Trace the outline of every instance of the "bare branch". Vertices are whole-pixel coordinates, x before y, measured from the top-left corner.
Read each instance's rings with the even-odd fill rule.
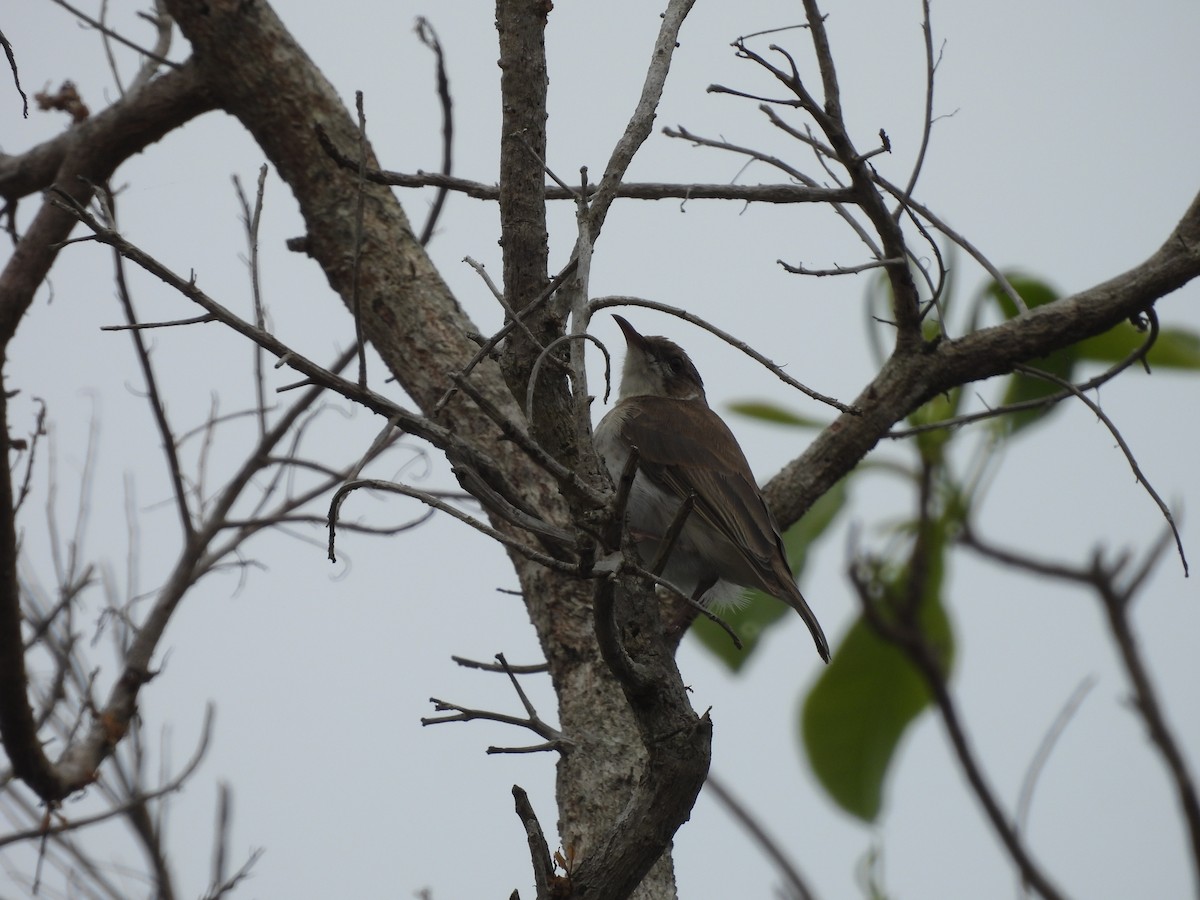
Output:
[[[810,269],[800,264],[791,265],[781,260],[776,261],[785,271],[790,273],[820,277],[850,274],[858,274],[878,268],[885,268],[890,265],[904,260],[881,259],[853,266],[846,266],[836,265],[832,268],[818,269]]]
[[[29,113],[28,102],[28,98],[20,84],[18,68],[13,50],[11,44],[0,30],[0,47],[3,47],[13,78],[15,88],[22,99],[22,113],[24,118],[28,118]]]
[[[53,837],[84,828],[126,814],[135,807],[178,791],[196,770],[207,753],[215,715],[215,711],[211,704],[207,708],[199,742],[190,760],[175,777],[158,789],[126,798],[121,804],[93,815],[71,820],[64,820],[59,824],[42,827],[0,835],[0,847],[23,841]]]
[[[666,313],[698,326],[719,338],[753,359],[785,383],[812,398],[850,415],[860,415],[860,410],[856,407],[845,405],[835,399],[816,392],[785,373],[781,367],[739,339],[690,312],[658,302],[627,296],[612,296],[594,299],[589,306],[594,312],[605,308],[623,306],[637,306]]]
[[[1149,573],[1170,545],[1171,530],[1165,531],[1163,537],[1148,551],[1142,564],[1133,575],[1118,584],[1119,576],[1129,557],[1121,556],[1113,563],[1106,563],[1099,550],[1094,553],[1090,566],[1082,567],[1031,557],[1027,554],[1003,549],[983,540],[969,528],[964,528],[961,538],[963,544],[990,559],[1035,574],[1054,578],[1089,587],[1094,590],[1104,606],[1112,635],[1133,688],[1137,711],[1145,723],[1151,739],[1162,757],[1174,784],[1187,826],[1196,884],[1200,887],[1200,795],[1178,742],[1168,724],[1129,620],[1129,607],[1136,593],[1144,584]]]
[[[749,833],[754,840],[775,865],[790,888],[789,896],[802,900],[815,900],[816,896],[809,887],[806,880],[778,842],[767,833],[763,825],[745,805],[741,803],[725,785],[722,779],[710,772],[705,785],[706,789],[711,792],[726,809]]]
[[[1019,870],[1024,883],[1028,884],[1046,900],[1064,900],[1065,896],[1048,878],[1032,858],[1020,834],[1000,805],[971,744],[946,680],[943,666],[936,653],[913,622],[898,626],[876,607],[877,602],[864,576],[864,561],[849,566],[849,576],[858,594],[865,618],[882,637],[900,647],[922,677],[931,693],[960,766],[994,830]]]
[[[496,541],[505,545],[531,560],[544,566],[564,573],[577,574],[579,570],[578,566],[561,561],[524,544],[518,540],[491,527],[427,492],[396,483],[370,479],[360,479],[346,483],[336,491],[331,501],[328,519],[330,536],[329,543],[329,559],[335,562],[334,539],[339,509],[347,494],[361,488],[386,491],[414,498],[467,524]]]
[[[236,174],[233,179],[242,214],[249,252],[249,266],[255,324],[257,328],[265,330],[267,326],[262,297],[258,250],[259,246],[258,237],[268,168],[264,163],[259,170],[254,206],[248,202]],[[254,346],[254,374],[256,397],[256,407],[260,438],[266,431],[266,391],[263,350],[259,345]]]
[[[1185,578],[1188,574],[1188,564],[1180,533],[1169,508],[1146,478],[1127,443],[1119,430],[1099,405],[1069,382],[1052,373],[1024,365],[1017,365],[1014,370],[1050,382],[1069,391],[1088,406],[1114,437],[1127,460],[1136,478],[1159,508],[1167,522],[1175,539],[1176,547],[1182,564]]]
[[[519,326],[528,332],[528,327],[523,321],[556,292],[577,268],[578,258],[572,258],[547,286],[537,298],[515,314],[507,323],[490,338],[482,343],[478,351],[458,373],[458,377],[465,378],[485,359],[491,355],[502,340]],[[434,406],[432,415],[436,415],[449,401],[457,391],[457,387],[451,386]],[[457,384],[458,378],[451,377],[451,381]],[[483,274],[482,267],[476,270]],[[493,293],[500,294],[494,289]]]
[[[547,842],[532,806],[525,791],[515,784],[512,789],[517,814],[525,828],[534,874],[538,900],[555,896],[554,885],[558,879],[555,873]]]
[[[468,659],[460,656],[452,655],[451,659],[461,667],[491,672],[503,672],[507,674],[546,674],[549,670],[548,664],[544,663],[528,665],[519,665],[491,663]]]
[[[1142,317],[1137,317],[1137,321],[1147,328],[1147,339],[1126,357],[1097,376],[1074,386],[1074,390],[1065,390],[1043,397],[989,408],[979,412],[965,414],[926,424],[891,430],[885,437],[893,439],[902,439],[919,433],[947,428],[956,428],[964,425],[1021,411],[1048,407],[1083,392],[1098,388],[1138,362],[1145,366],[1147,354],[1156,342],[1159,332],[1159,322],[1157,314],[1153,308],[1148,308]]]
[[[419,40],[434,53],[436,61],[436,77],[437,91],[442,113],[442,158],[441,175],[447,177],[451,176],[453,155],[453,134],[454,130],[453,105],[445,63],[444,51],[432,26],[427,19],[422,16],[417,18],[415,30]],[[428,245],[439,220],[450,189],[443,185],[438,190],[425,223],[418,239],[422,246]]]
[[[853,192],[846,188],[833,189],[801,184],[773,184],[745,185],[702,183],[653,183],[623,182],[615,190],[615,198],[651,201],[668,199],[691,200],[713,199],[776,204],[842,202],[853,199]],[[427,187],[442,188],[482,201],[498,201],[500,193],[499,186],[441,174],[420,171],[411,174],[369,168],[364,171],[365,180],[376,184],[417,189]],[[582,193],[584,200],[590,200],[599,189],[599,185],[589,184],[584,188],[566,188],[548,184],[541,187],[546,200],[578,202]],[[317,134],[323,149],[340,167],[357,170],[357,161],[339,150],[324,131],[317,126]],[[684,137],[686,133],[663,129],[670,137]]]
[[[559,731],[542,720],[513,673],[509,670],[502,654],[497,654],[497,660],[508,676],[526,712],[524,718],[501,713],[464,707],[434,698],[430,698],[437,712],[450,712],[450,715],[422,718],[420,723],[424,726],[455,722],[483,720],[518,726],[531,731],[545,739],[546,743],[532,748],[503,748],[492,746],[487,749],[487,753],[492,754],[534,752],[542,750],[554,750],[566,753],[572,748],[573,742]]]
[[[588,227],[593,241],[598,237],[617,189],[637,151],[649,136],[670,67],[680,30],[695,0],[669,0],[654,47],[639,100],[622,136],[614,148],[596,192],[591,201],[588,216]]]
[[[126,277],[123,256],[114,247],[113,262],[118,298],[122,306],[146,388],[147,397],[167,462],[176,506],[185,542],[194,538],[194,526],[182,474],[174,432],[167,418],[165,406],[148,350],[139,330],[136,329],[137,319]],[[101,209],[109,228],[113,230],[117,228],[115,197],[106,186],[99,194]]]
[[[363,240],[363,228],[365,208],[364,174],[367,156],[366,124],[363,95],[362,91],[356,91],[355,97],[358,116],[358,157],[359,161],[357,174],[351,283],[349,305],[355,325],[355,338],[358,351],[358,384],[363,388],[367,388],[367,379],[363,319],[360,307],[360,293],[359,289]]]
[[[1033,796],[1037,781],[1059,739],[1096,682],[1095,676],[1088,676],[1076,687],[1050,726],[1039,745],[1022,781],[1015,816],[1015,826],[1019,832],[1027,832]]]
[[[152,51],[142,47],[109,28],[63,0],[51,0],[56,4],[69,12],[78,19],[93,28],[101,32],[108,37],[122,44],[158,64],[174,69],[181,69],[181,64],[172,61]]]

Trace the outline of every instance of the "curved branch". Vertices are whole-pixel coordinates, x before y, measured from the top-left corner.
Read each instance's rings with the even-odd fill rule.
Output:
[[[1051,373],[1025,365],[1015,366],[1015,371],[1045,380],[1068,391],[1086,405],[1105,426],[1116,441],[1124,455],[1137,480],[1143,487],[1161,511],[1174,537],[1178,553],[1182,563],[1185,577],[1188,575],[1188,564],[1180,533],[1170,509],[1144,475],[1131,449],[1120,431],[1099,405],[1070,382]]]
[[[763,491],[783,528],[805,513],[812,502],[855,466],[898,421],[934,396],[964,384],[1011,372],[1015,366],[1105,331],[1151,307],[1163,297],[1200,275],[1200,199],[1198,195],[1162,246],[1144,262],[1121,275],[997,325],[976,331],[956,340],[945,340],[908,352],[895,352],[854,402],[862,416],[842,415],[818,435],[811,445],[769,482]]]
[[[0,155],[0,195],[10,202],[54,183],[84,205],[92,195],[91,185],[105,182],[121,163],[189,120],[213,108],[215,102],[192,61],[152,81],[100,113],[82,121],[58,137],[15,157]],[[73,217],[44,202],[0,275],[0,347],[8,343],[74,225]]]
[[[670,67],[680,30],[695,0],[670,0],[664,13],[643,86],[635,111],[609,159],[605,172],[591,201],[587,222],[593,241],[597,238],[617,190],[636,152],[649,136]]]
[[[630,296],[612,296],[594,299],[588,306],[592,312],[606,308],[622,306],[635,306],[650,309],[669,314],[702,328],[753,359],[785,383],[812,398],[849,415],[859,415],[858,407],[846,405],[835,399],[815,391],[790,376],[778,365],[741,340],[692,313],[663,303]]]

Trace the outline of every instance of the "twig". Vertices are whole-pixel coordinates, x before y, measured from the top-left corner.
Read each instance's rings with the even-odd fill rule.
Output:
[[[543,832],[526,792],[515,784],[512,789],[516,812],[522,823],[525,830],[533,868],[538,899],[555,896],[552,892],[554,884],[558,879],[554,872],[553,861]]]
[[[471,709],[434,698],[429,698],[438,712],[451,711],[452,715],[421,718],[422,726],[452,722],[484,720],[519,726],[534,732],[545,739],[547,743],[533,747],[503,748],[492,746],[487,749],[487,754],[522,753],[549,750],[568,751],[573,744],[560,731],[542,720],[502,654],[498,652],[496,659],[499,665],[508,676],[526,712],[526,718],[515,717],[490,711]]]
[[[506,314],[506,323],[514,323],[533,345],[541,347],[541,343],[533,334],[525,322],[524,317],[518,314],[509,303],[503,291],[497,286],[484,265],[469,255],[462,260],[471,267],[478,274],[494,297],[504,310]]]
[[[99,22],[63,0],[51,0],[56,4],[69,12],[83,22],[111,38],[159,64],[175,69],[180,69],[181,65],[142,47],[103,25]]]
[[[12,516],[15,520],[24,502],[30,493],[38,446],[42,437],[46,435],[45,422],[47,409],[45,401],[40,398],[34,398],[34,402],[38,405],[38,411],[35,421],[35,426],[26,444],[26,463],[25,472],[12,507]]]
[[[184,319],[158,322],[143,323],[139,322],[130,324],[101,326],[99,330],[112,332],[148,330],[153,329],[207,323],[218,320],[208,313],[203,315]]]
[[[1117,584],[1118,574],[1129,558],[1124,555],[1114,563],[1106,564],[1097,550],[1089,567],[1081,567],[1035,558],[1023,553],[1003,549],[984,541],[970,529],[968,522],[959,539],[964,545],[991,559],[1034,574],[1052,577],[1089,587],[1097,593],[1104,607],[1113,637],[1134,691],[1137,709],[1174,782],[1187,827],[1196,886],[1200,889],[1200,798],[1185,758],[1163,712],[1128,618],[1129,606],[1161,556],[1170,545],[1172,535],[1169,528],[1146,554],[1142,564],[1121,586]]]
[[[511,674],[546,674],[549,670],[548,663],[521,665],[491,663],[468,659],[452,654],[451,659],[461,667],[491,672],[503,672]]]
[[[707,778],[705,786],[737,821],[747,830],[755,841],[776,866],[791,890],[789,896],[803,900],[815,900],[815,896],[797,867],[780,846],[766,831],[761,821],[729,791],[720,778],[710,771]]]
[[[1034,793],[1038,779],[1048,760],[1057,742],[1097,681],[1094,676],[1088,676],[1074,690],[1055,718],[1039,745],[1022,781],[1015,817],[1015,826],[1018,832],[1026,832]],[[1021,885],[1020,889],[1024,890],[1026,885]]]
[[[611,296],[594,299],[589,305],[593,313],[604,308],[624,306],[636,306],[651,309],[674,316],[704,329],[753,359],[785,383],[812,398],[845,413],[861,416],[861,410],[814,391],[790,376],[780,367],[749,345],[694,314],[669,305],[632,296]]]
[[[554,340],[542,350],[535,362],[531,372],[526,396],[525,413],[527,421],[533,421],[533,406],[538,374],[543,363],[555,348],[565,343],[575,340],[587,340],[595,344],[602,352],[605,362],[605,376],[606,390],[602,401],[607,404],[609,397],[609,386],[611,382],[611,358],[607,349],[604,344],[592,335],[587,333],[562,335]]]
[[[937,230],[970,255],[1000,287],[1021,313],[1028,313],[1029,309],[1024,300],[1012,285],[1002,271],[994,264],[971,242],[959,232],[952,228],[929,208],[908,195],[899,187],[888,180],[872,169],[871,174],[872,180],[906,205],[917,212]]]
[[[255,200],[253,207],[248,202],[236,174],[233,179],[242,211],[249,253],[249,264],[255,327],[266,330],[265,313],[262,300],[258,250],[258,239],[268,167],[264,163],[259,170]],[[257,343],[254,347],[254,370],[257,414],[260,438],[266,431],[266,403],[264,357],[262,348]]]
[[[23,110],[23,118],[27,119],[29,115],[28,98],[20,84],[18,68],[13,50],[11,44],[0,30],[0,44],[3,48],[11,70],[16,90],[22,99]]]
[[[904,197],[911,196],[923,167],[930,140],[933,121],[933,109],[935,74],[941,59],[941,54],[934,58],[930,3],[929,0],[922,0],[922,30],[924,41],[926,72],[925,104],[921,139],[909,179],[903,192]],[[900,213],[898,208],[895,214]]]
[[[451,377],[454,382],[501,430],[505,437],[511,440],[519,447],[539,466],[558,481],[561,487],[574,493],[598,508],[604,505],[606,497],[585,481],[575,472],[564,465],[547,452],[525,429],[522,425],[506,417],[501,410],[460,374],[452,372]]]
[[[441,174],[446,177],[450,176],[452,169],[453,134],[454,130],[453,105],[445,63],[444,51],[432,26],[424,16],[419,16],[416,21],[415,31],[420,41],[434,53],[436,61],[436,75],[437,91],[442,113],[442,159]],[[444,207],[449,191],[448,186],[440,185],[418,240],[422,246],[427,246],[431,239]]]
[[[211,888],[209,892],[204,895],[200,900],[218,900],[230,893],[244,880],[249,877],[251,869],[261,857],[264,851],[262,848],[255,848],[250,853],[247,859],[240,868],[227,879]]]
[[[924,635],[918,620],[917,592],[924,589],[922,582],[927,576],[928,564],[914,558],[923,540],[922,535],[931,527],[928,491],[922,489],[921,526],[909,564],[911,574],[900,596],[890,596],[889,611],[882,608],[882,599],[876,596],[869,581],[869,561],[860,558],[850,564],[848,574],[858,596],[864,619],[883,639],[897,646],[906,656],[923,679],[933,698],[960,766],[993,829],[1020,872],[1022,879],[1047,900],[1063,900],[1064,896],[1032,858],[1020,834],[1001,806],[973,749],[948,685],[943,660]]]
[[[578,566],[567,563],[540,552],[516,539],[495,529],[427,492],[401,484],[373,479],[359,479],[342,485],[334,494],[330,504],[328,519],[329,532],[328,555],[330,560],[336,562],[334,544],[337,521],[341,504],[349,493],[361,488],[386,491],[414,498],[469,525],[484,534],[516,551],[530,560],[557,571],[569,574],[578,574]]]
[[[787,273],[820,277],[850,274],[858,274],[878,268],[884,268],[901,260],[888,259],[876,260],[854,266],[844,266],[836,265],[832,268],[818,269],[808,269],[801,264],[791,265],[781,259],[776,261]]]
[[[696,0],[670,0],[664,13],[639,100],[622,136],[614,148],[595,194],[591,200],[588,216],[588,225],[592,241],[598,236],[620,183],[637,151],[649,136],[675,49],[678,45],[679,30]]]
[[[1116,426],[1095,401],[1088,397],[1070,382],[1052,373],[1024,365],[1016,365],[1014,370],[1055,384],[1071,393],[1088,406],[1114,437],[1127,460],[1136,478],[1159,508],[1168,524],[1175,539],[1176,548],[1182,565],[1185,577],[1189,575],[1189,567],[1179,531],[1169,508],[1146,478],[1127,443]]]
[[[124,803],[96,814],[52,825],[45,824],[41,827],[0,835],[0,847],[27,840],[55,837],[99,823],[128,813],[133,807],[178,791],[198,767],[207,752],[216,711],[210,703],[206,709],[201,735],[197,746],[188,762],[176,777],[157,789],[128,798]]]
[[[457,374],[462,378],[466,378],[482,360],[490,356],[500,342],[515,328],[519,326],[527,328],[524,324],[524,319],[555,293],[575,270],[578,264],[578,258],[572,258],[550,282],[538,297],[519,311],[490,338],[482,344],[477,352]],[[433,407],[430,417],[435,417],[459,389],[452,385]],[[457,385],[458,378],[450,379]]]
[[[1159,322],[1156,311],[1149,307],[1144,314],[1148,332],[1146,340],[1126,357],[1097,376],[1074,386],[1076,390],[1064,390],[1047,396],[989,408],[979,412],[965,414],[926,424],[888,431],[885,437],[892,439],[906,438],[923,432],[956,427],[1008,414],[1052,405],[1077,394],[1098,388],[1126,369],[1139,362],[1146,366],[1147,355],[1156,342],[1159,332]]]
[[[407,431],[462,459],[473,459],[478,466],[499,475],[498,467],[489,459],[469,446],[452,431],[402,407],[390,400],[318,365],[284,344],[273,335],[241,319],[198,288],[193,280],[186,280],[100,222],[64,192],[52,188],[48,197],[52,204],[68,212],[93,231],[95,239],[115,248],[124,256],[206,310],[222,323],[258,344],[285,364],[307,377],[306,384],[333,391],[387,419],[394,419]]]
[[[147,397],[167,460],[174,498],[185,542],[191,540],[194,534],[194,525],[185,487],[174,433],[167,419],[166,410],[147,348],[139,330],[134,329],[129,332],[132,339],[139,366],[146,384]],[[118,296],[128,325],[133,326],[137,321],[124,269],[124,258],[117,249],[113,247],[113,263]],[[115,208],[115,197],[107,187],[97,192],[101,207],[111,229],[116,229]]]
[[[363,93],[360,89],[355,94],[358,119],[358,146],[359,162],[356,185],[356,197],[352,264],[351,297],[350,305],[355,324],[355,335],[359,365],[358,384],[363,388],[367,388],[365,342],[360,304],[360,277],[365,207],[365,173],[367,151],[366,140],[366,123],[364,107]]]
[[[649,183],[627,182],[619,185],[615,191],[616,198],[649,201],[669,199],[690,200],[712,199],[775,204],[845,202],[853,200],[853,192],[847,188],[832,189],[815,185],[791,184],[740,185],[723,183]],[[471,198],[484,201],[499,200],[500,186],[463,178],[422,171],[407,173],[369,168],[363,173],[367,181],[380,185],[409,188],[442,187]],[[339,167],[357,170],[358,160],[341,152],[318,124],[314,129],[323,150]],[[578,202],[581,189],[549,184],[543,187],[545,200]],[[594,196],[599,186],[590,183],[583,191],[585,199]]]

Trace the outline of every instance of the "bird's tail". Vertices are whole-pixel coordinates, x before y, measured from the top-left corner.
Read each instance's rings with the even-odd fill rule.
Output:
[[[781,598],[797,611],[809,629],[821,659],[827,664],[830,660],[830,649],[821,625],[798,588],[790,581],[786,583],[791,589]]]

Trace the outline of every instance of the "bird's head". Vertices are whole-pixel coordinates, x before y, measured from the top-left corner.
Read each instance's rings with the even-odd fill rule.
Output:
[[[624,317],[613,315],[627,340],[627,351],[623,367],[619,395],[621,399],[642,396],[654,396],[706,402],[702,379],[696,368],[682,348],[665,337],[640,335]]]

